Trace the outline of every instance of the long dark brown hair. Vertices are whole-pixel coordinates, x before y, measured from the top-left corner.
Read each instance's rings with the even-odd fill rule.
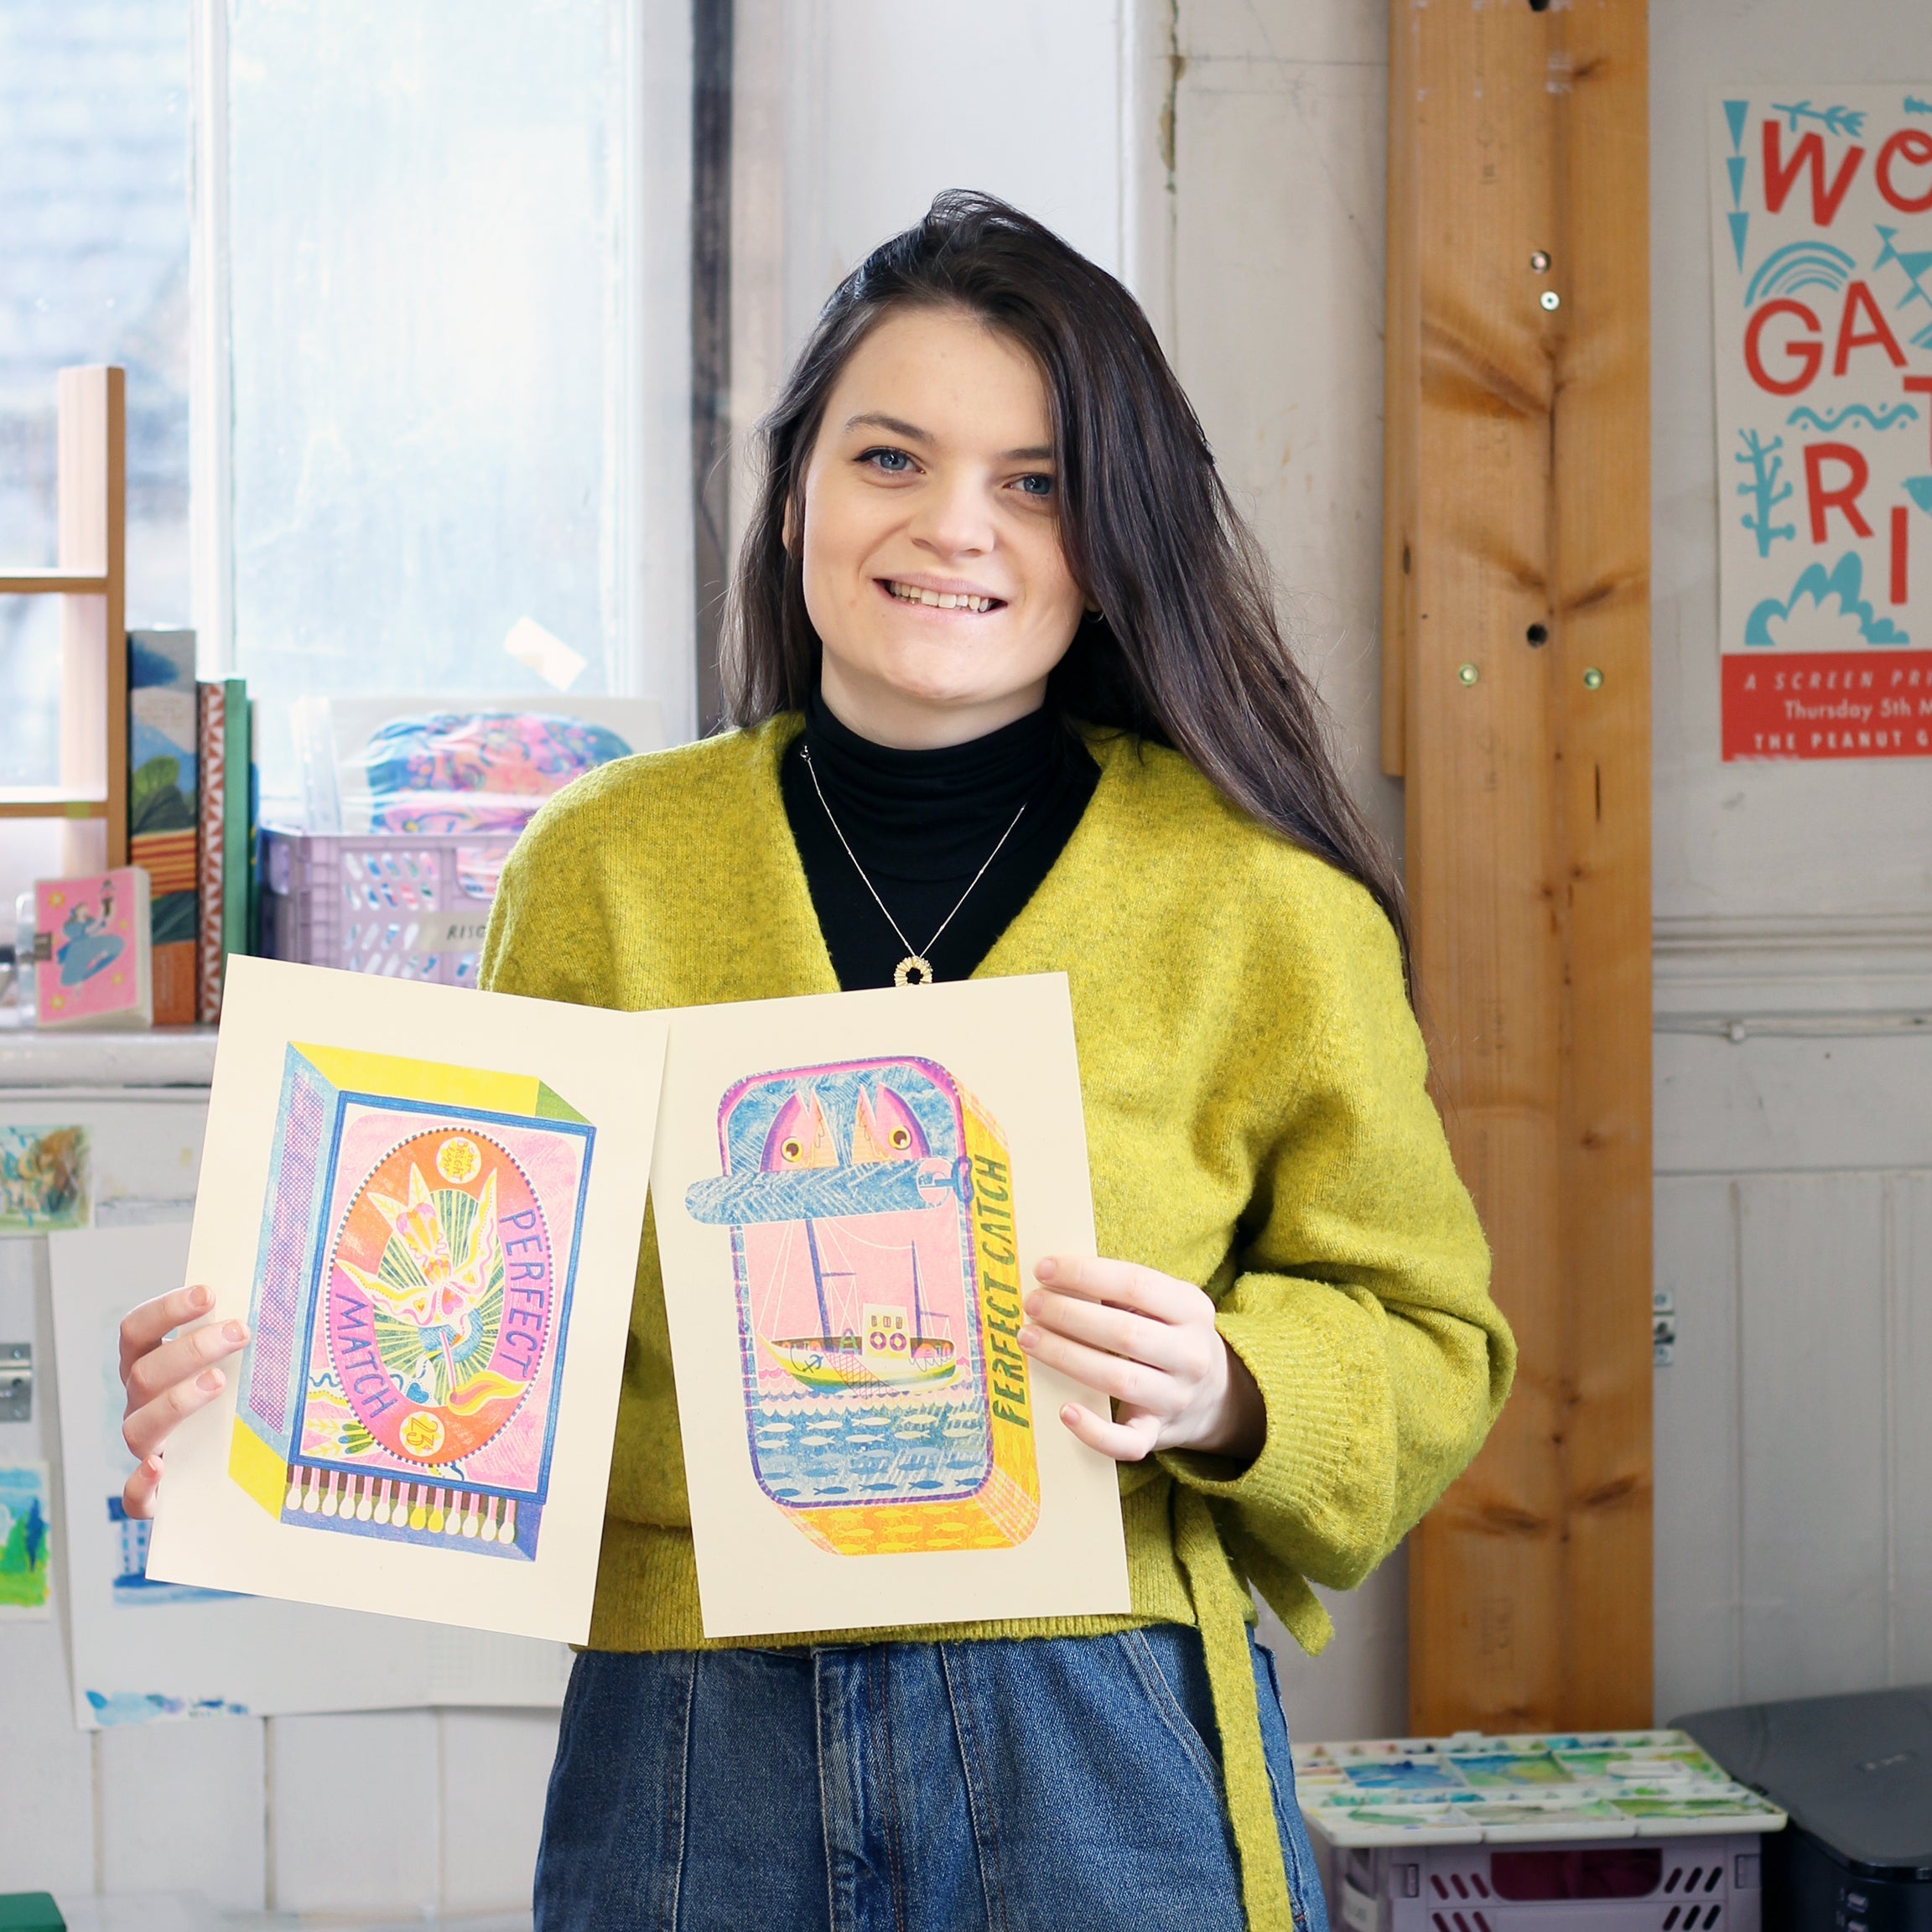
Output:
[[[1140,307],[1124,287],[1041,224],[989,195],[952,190],[938,195],[923,221],[881,245],[834,290],[761,432],[765,472],[737,566],[720,670],[728,719],[744,726],[805,705],[818,681],[821,649],[803,600],[802,543],[787,543],[787,509],[802,510],[805,477],[828,399],[857,345],[887,314],[911,308],[956,308],[976,314],[1030,353],[1045,381],[1052,427],[1059,535],[1071,572],[1101,614],[1084,621],[1049,682],[1049,700],[1066,718],[1132,734],[1176,749],[1242,811],[1363,885],[1390,919],[1409,967],[1407,924],[1400,886],[1388,856],[1346,792],[1329,743],[1327,711],[1278,630],[1265,560],[1223,486],[1199,423]]]

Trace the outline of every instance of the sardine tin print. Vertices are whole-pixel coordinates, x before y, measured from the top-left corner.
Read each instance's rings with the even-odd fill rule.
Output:
[[[231,1478],[283,1524],[519,1561],[534,1560],[542,1523],[594,1129],[552,1090],[533,1078],[294,1043],[287,1049],[229,1465]]]
[[[761,1492],[815,1545],[844,1555],[1011,1547],[1026,1540],[1039,1519],[1039,1490],[1026,1359],[1017,1345],[1021,1296],[1010,1151],[996,1120],[938,1063],[918,1057],[846,1061],[764,1073],[739,1081],[724,1093],[718,1114],[722,1176],[692,1185],[684,1202],[693,1219],[730,1228],[745,1420],[754,1472]]]

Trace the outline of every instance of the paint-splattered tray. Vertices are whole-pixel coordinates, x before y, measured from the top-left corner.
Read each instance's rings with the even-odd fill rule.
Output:
[[[1780,1830],[1786,1815],[1732,1779],[1685,1732],[1661,1730],[1374,1740],[1298,1747],[1294,1753],[1298,1798],[1307,1822],[1334,1846],[1365,1846],[1407,1842],[1463,1843],[1667,1836]]]

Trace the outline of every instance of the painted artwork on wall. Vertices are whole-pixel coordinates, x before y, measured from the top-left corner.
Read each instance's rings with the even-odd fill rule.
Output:
[[[1128,1599],[1114,1466],[1074,1441],[1057,1415],[1074,1389],[1019,1350],[1022,1283],[1038,1255],[1093,1251],[1078,1070],[1063,977],[952,984],[687,1011],[677,1016],[652,1179],[707,1636],[743,1635],[1124,1609]]]
[[[91,1218],[88,1132],[80,1125],[0,1124],[0,1235],[32,1235],[86,1226]]]
[[[1932,84],[1830,86],[1815,80],[1722,90],[1711,99],[1710,121],[1720,519],[1722,756],[1727,761],[1932,758]]]
[[[53,1553],[53,1532],[47,1466],[42,1462],[0,1463],[0,1618],[44,1620],[49,1615],[49,1588]]]
[[[586,1634],[667,1027],[663,1014],[626,1014],[239,958],[230,961],[190,1267],[219,1297],[213,1319],[246,1317],[251,1337],[227,1389],[174,1446],[147,1571],[155,1578],[573,1640]]]
[[[148,1573],[151,1524],[126,1516],[121,1490],[134,1464],[120,1435],[124,1399],[117,1372],[117,1326],[128,1306],[178,1286],[188,1273],[190,1226],[183,1221],[55,1234],[49,1241],[64,1482],[63,1535],[75,1722],[83,1729],[115,1728],[219,1714],[274,1715],[447,1705],[555,1706],[563,1696],[570,1653],[560,1644],[167,1581]]]

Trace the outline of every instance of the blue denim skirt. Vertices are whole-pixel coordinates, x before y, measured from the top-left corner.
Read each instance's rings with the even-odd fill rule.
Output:
[[[1102,1637],[579,1655],[573,1670],[549,1789],[535,1887],[535,1932],[1057,1932],[1074,1924],[1149,1932],[1234,1932],[1244,1924],[1204,1657],[1193,1629],[1165,1625]],[[1298,1932],[1327,1932],[1322,1896],[1294,1794],[1289,1745],[1269,1653],[1253,1647],[1262,1732]]]

